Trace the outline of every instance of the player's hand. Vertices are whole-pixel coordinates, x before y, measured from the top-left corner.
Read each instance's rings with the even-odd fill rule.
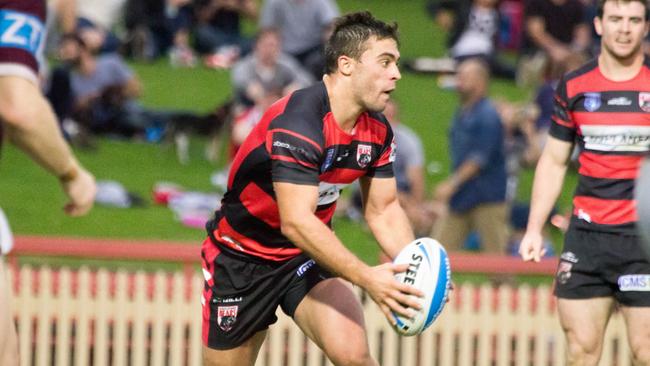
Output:
[[[540,232],[535,232],[527,231],[524,236],[520,244],[519,253],[524,261],[532,261],[539,262],[544,255],[546,251],[543,246],[543,238]]]
[[[64,210],[67,215],[74,216],[80,216],[85,214],[92,208],[96,193],[96,185],[94,176],[80,166],[78,173],[73,179],[61,183],[64,191],[68,198],[68,203],[64,206]]]
[[[424,297],[424,293],[414,287],[399,282],[394,278],[394,274],[403,272],[407,270],[409,264],[396,265],[392,263],[386,263],[381,265],[373,267],[364,286],[369,295],[378,305],[390,323],[394,325],[395,320],[391,312],[407,317],[411,317],[415,315],[414,309],[421,309],[421,304],[418,298]]]
[[[456,190],[456,186],[452,179],[447,179],[438,184],[435,189],[434,194],[434,199],[439,202],[448,203],[454,194]]]

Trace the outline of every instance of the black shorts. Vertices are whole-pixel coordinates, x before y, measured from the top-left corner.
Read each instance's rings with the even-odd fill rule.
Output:
[[[643,250],[638,236],[588,231],[571,228],[566,234],[564,247],[558,267],[555,284],[555,295],[560,298],[569,299],[586,299],[598,297],[614,297],[621,305],[643,307],[650,306],[650,263]]]
[[[242,344],[256,333],[264,330],[277,321],[276,310],[279,304],[285,314],[292,317],[299,303],[316,284],[333,276],[304,254],[283,262],[273,262],[240,254],[229,248],[215,245],[208,237],[202,245],[202,267],[205,280],[202,300],[203,312],[202,337],[204,346],[214,349],[232,349]]]

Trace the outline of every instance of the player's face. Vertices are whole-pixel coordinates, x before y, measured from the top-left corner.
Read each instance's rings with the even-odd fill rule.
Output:
[[[355,68],[354,75],[355,84],[354,85],[355,93],[361,104],[364,108],[370,111],[377,112],[383,111],[390,97],[390,93],[395,89],[396,83],[401,77],[397,62],[400,56],[396,42],[392,39],[386,39],[378,40],[374,37],[366,41],[367,50],[362,54]]]
[[[642,50],[641,46],[644,38],[648,31],[648,23],[645,18],[645,8],[639,1],[608,1],[604,3],[602,19],[597,16],[594,21],[595,28],[597,32],[602,38],[601,43],[603,52],[619,60],[626,60],[642,54]]]

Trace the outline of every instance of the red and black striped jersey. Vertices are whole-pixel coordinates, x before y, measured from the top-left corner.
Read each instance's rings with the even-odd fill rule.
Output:
[[[579,179],[573,201],[573,226],[590,230],[633,234],[637,219],[636,204],[634,200],[634,187],[642,158],[650,150],[650,60],[646,58],[640,71],[632,80],[618,82],[609,80],[601,72],[596,59],[567,74],[557,87],[555,105],[550,132],[551,136],[566,141],[578,143],[579,149]]]
[[[281,232],[278,207],[273,189],[272,182],[288,182],[297,184],[318,186],[318,203],[315,214],[325,224],[330,225],[341,189],[362,176],[386,178],[393,177],[392,162],[394,158],[393,132],[384,116],[379,113],[363,113],[357,120],[352,133],[345,133],[334,119],[324,83],[320,82],[313,86],[297,91],[273,104],[264,114],[236,154],[229,174],[228,185],[216,222],[208,226],[214,229],[211,236],[221,244],[245,254],[273,261],[287,260],[301,253]]]

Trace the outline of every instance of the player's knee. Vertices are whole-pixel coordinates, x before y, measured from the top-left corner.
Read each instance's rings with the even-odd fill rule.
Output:
[[[639,365],[650,366],[650,341],[646,340],[640,341],[632,341],[630,345],[634,362],[635,365]]]
[[[345,349],[347,350],[342,350],[329,355],[331,360],[335,365],[340,366],[370,366],[375,364],[367,349]]]
[[[567,365],[597,365],[600,358],[601,347],[598,341],[591,339],[581,338],[570,332],[567,335]]]

